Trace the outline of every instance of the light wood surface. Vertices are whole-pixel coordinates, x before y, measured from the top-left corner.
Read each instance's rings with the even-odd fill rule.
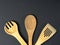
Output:
[[[18,40],[21,45],[27,45],[27,44],[20,35],[18,31],[18,27],[16,23],[12,21],[10,22],[12,23],[9,22],[8,21],[4,27],[5,32],[10,35],[14,37]],[[12,26],[12,24],[13,24],[13,25]]]
[[[44,28],[39,36],[39,37],[36,43],[34,44],[37,45],[41,45],[42,44],[49,39],[56,33],[56,29],[49,24],[47,24]],[[50,30],[47,30],[48,29]],[[49,31],[50,31],[50,32],[49,33]]]
[[[32,40],[34,31],[36,27],[36,18],[32,15],[28,15],[25,19],[25,25],[28,36],[28,45],[32,45]]]

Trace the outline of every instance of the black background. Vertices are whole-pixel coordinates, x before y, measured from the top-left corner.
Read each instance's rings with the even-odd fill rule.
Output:
[[[38,24],[37,25],[35,33],[33,40],[33,45],[34,45],[34,44],[36,41],[38,37],[44,26],[48,23],[49,23],[54,27],[56,28],[57,32],[51,39],[43,44],[41,45],[60,45],[60,1],[58,0],[23,0],[25,1],[21,0],[0,0],[0,45],[20,45],[18,41],[13,37],[8,35],[5,33],[3,28],[6,22],[10,20],[15,20],[17,23],[18,21],[20,33],[27,42],[28,36],[27,38],[27,34],[24,26],[24,21],[25,17],[29,14],[34,14],[36,16]]]

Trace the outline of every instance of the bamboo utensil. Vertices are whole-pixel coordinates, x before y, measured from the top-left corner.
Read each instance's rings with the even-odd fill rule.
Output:
[[[9,22],[8,21],[4,27],[5,32],[10,35],[14,37],[18,40],[21,45],[28,45],[26,43],[23,39],[19,34],[18,29],[18,27],[16,23],[12,21]]]
[[[25,19],[25,26],[28,36],[28,45],[32,45],[32,40],[34,31],[36,27],[36,18],[32,15],[28,15]]]
[[[40,45],[49,39],[56,33],[56,29],[49,24],[47,24],[42,31],[36,43],[34,44],[36,45]]]

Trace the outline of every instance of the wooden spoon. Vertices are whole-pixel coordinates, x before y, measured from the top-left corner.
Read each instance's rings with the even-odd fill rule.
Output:
[[[36,18],[32,15],[28,15],[25,19],[25,24],[26,30],[28,34],[28,45],[32,45],[32,40],[34,31],[36,27]]]
[[[41,45],[48,40],[56,33],[56,29],[51,25],[48,23],[43,29],[40,35],[39,36],[39,37],[36,43],[34,44],[37,45]]]

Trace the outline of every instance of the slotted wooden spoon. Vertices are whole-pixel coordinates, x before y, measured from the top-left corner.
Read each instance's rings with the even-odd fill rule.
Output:
[[[25,24],[26,30],[28,34],[28,45],[32,45],[32,40],[34,31],[36,27],[36,18],[32,15],[28,15],[25,19]]]
[[[39,37],[36,43],[34,44],[36,45],[40,45],[48,40],[56,33],[56,29],[48,23],[44,28],[39,36]]]

